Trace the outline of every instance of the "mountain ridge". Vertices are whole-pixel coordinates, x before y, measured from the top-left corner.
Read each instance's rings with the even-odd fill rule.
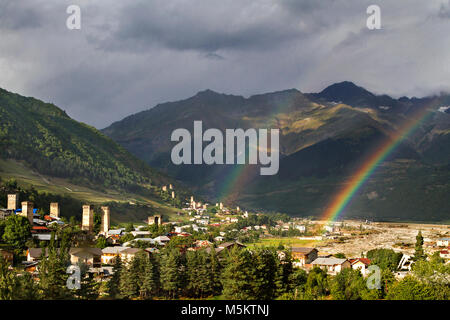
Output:
[[[194,191],[213,200],[226,200],[244,207],[273,211],[277,208],[291,214],[305,215],[310,211],[317,215],[319,206],[324,204],[325,195],[333,191],[358,163],[363,158],[372,152],[374,148],[389,137],[395,135],[401,123],[420,108],[429,108],[433,115],[422,124],[416,132],[406,139],[387,161],[386,166],[402,179],[411,180],[416,169],[422,175],[450,162],[450,150],[444,146],[449,141],[450,118],[447,113],[438,111],[439,107],[450,101],[446,95],[418,98],[394,99],[387,95],[376,95],[348,81],[330,85],[319,93],[303,93],[296,89],[291,89],[259,94],[247,97],[222,94],[207,89],[185,100],[164,103],[118,122],[102,130],[107,135],[146,162],[190,186]],[[241,178],[233,190],[223,194],[223,185],[233,171],[233,166],[207,165],[190,166],[186,165],[175,166],[171,163],[170,152],[174,144],[170,140],[170,133],[177,128],[186,128],[191,132],[194,120],[203,120],[203,130],[214,128],[221,130],[228,128],[278,128],[280,132],[280,175],[272,177],[260,177],[254,174],[259,171],[249,166],[246,179]],[[310,188],[322,191],[309,196],[307,205],[296,193],[302,191],[303,181],[312,180],[316,183],[327,187]],[[411,164],[402,172],[394,163],[404,160]],[[420,205],[409,214],[417,218],[424,207]],[[265,192],[278,195],[269,204],[264,196]],[[282,197],[279,191],[274,193],[274,187],[287,191]],[[406,187],[397,183],[392,186],[395,190]],[[388,179],[383,175],[378,175],[373,179]],[[392,210],[377,215],[393,215]],[[427,188],[435,188],[433,180]],[[384,204],[379,198],[376,207]],[[450,211],[448,204],[442,204],[445,209]],[[444,185],[450,192],[450,185]],[[400,201],[386,197],[390,201]]]

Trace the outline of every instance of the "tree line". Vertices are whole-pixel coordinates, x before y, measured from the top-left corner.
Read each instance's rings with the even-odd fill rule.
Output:
[[[428,299],[437,300],[450,300],[450,288],[449,284],[450,266],[446,265],[438,255],[434,255],[428,260],[420,260],[415,262],[412,273],[400,281],[396,280],[392,271],[387,267],[381,270],[381,286],[377,289],[368,289],[367,280],[359,271],[350,268],[344,269],[335,276],[329,275],[326,270],[316,267],[309,271],[293,268],[290,250],[278,250],[272,247],[246,248],[235,248],[218,254],[213,250],[181,251],[177,248],[162,249],[160,253],[147,254],[143,251],[137,254],[129,261],[123,261],[119,258],[115,259],[113,266],[113,274],[108,280],[98,281],[88,272],[86,266],[80,265],[82,272],[81,289],[68,290],[66,269],[69,264],[68,247],[62,240],[57,250],[54,243],[48,247],[48,256],[42,256],[39,264],[38,281],[34,281],[32,276],[26,272],[19,272],[9,269],[4,260],[0,256],[0,299],[98,299],[99,297],[109,299],[169,299],[192,298],[206,299],[214,297],[225,299],[260,300],[284,299],[307,300],[329,299],[344,300],[381,299],[404,300]]]

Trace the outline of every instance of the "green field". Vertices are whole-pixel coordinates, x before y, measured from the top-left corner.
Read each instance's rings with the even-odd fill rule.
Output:
[[[267,238],[259,239],[259,241],[247,244],[246,245],[251,248],[258,246],[277,246],[281,244],[286,247],[316,247],[320,245],[323,245],[327,242],[323,241],[315,240],[301,240],[294,237],[274,237],[272,238]]]

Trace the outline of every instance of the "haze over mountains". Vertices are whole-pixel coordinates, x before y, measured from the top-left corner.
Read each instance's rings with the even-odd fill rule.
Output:
[[[395,220],[439,220],[448,219],[450,208],[448,197],[450,189],[450,115],[445,107],[450,105],[450,95],[419,98],[406,98],[395,99],[385,95],[376,95],[350,82],[342,82],[331,85],[319,93],[303,93],[295,89],[256,95],[247,98],[205,90],[188,99],[160,104],[153,108],[130,116],[102,130],[106,134],[136,156],[151,165],[186,183],[199,193],[214,200],[219,199],[239,204],[250,209],[287,212],[294,215],[309,216],[319,216],[332,195],[360,163],[382,141],[396,132],[400,123],[422,108],[429,108],[432,114],[420,126],[386,161],[358,194],[346,212],[348,216]],[[230,128],[280,128],[280,170],[278,175],[271,177],[261,177],[257,165],[248,166],[244,169],[233,165],[173,165],[170,160],[170,152],[175,143],[170,141],[171,132],[178,128],[185,128],[192,132],[194,120],[203,120],[203,129],[216,128],[223,130]]]

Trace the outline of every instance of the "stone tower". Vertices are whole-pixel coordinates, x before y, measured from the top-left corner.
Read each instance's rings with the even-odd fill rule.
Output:
[[[19,194],[8,194],[7,203],[7,209],[10,210],[14,210],[18,209],[19,203]]]
[[[173,191],[172,190],[171,195],[172,199],[176,198],[175,197],[175,192]]]
[[[110,210],[108,206],[103,206],[101,207],[102,213],[101,227],[100,232],[106,235],[108,232],[110,228]]]
[[[93,210],[91,205],[83,205],[82,222],[82,230],[88,231],[89,232],[93,232],[94,216]]]
[[[163,186],[162,189],[162,191],[166,192],[167,190],[167,186]]]
[[[56,202],[52,203],[50,203],[50,216],[55,218],[59,218],[60,216],[60,211],[59,204]]]
[[[223,208],[223,204],[224,203],[220,202],[219,207],[220,210],[224,209]]]
[[[148,225],[151,225],[156,224],[158,226],[162,224],[162,216],[160,215],[156,215],[148,217]]]
[[[20,214],[21,216],[26,217],[29,221],[32,226],[33,224],[33,203],[28,201],[25,201],[21,203],[22,207],[22,211]]]
[[[173,187],[172,184],[169,184],[169,189],[171,189],[172,191]]]

